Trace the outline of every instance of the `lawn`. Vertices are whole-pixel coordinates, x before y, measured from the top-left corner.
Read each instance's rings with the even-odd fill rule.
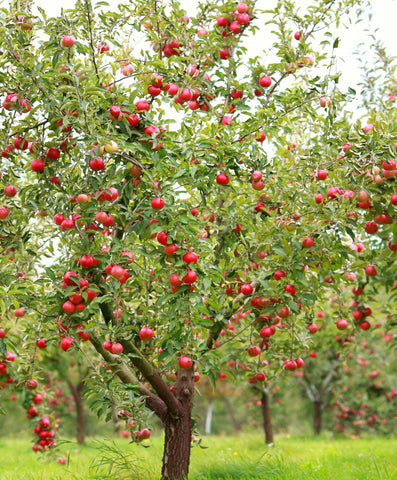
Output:
[[[278,438],[276,447],[268,448],[264,445],[263,437],[255,435],[242,435],[238,437],[211,437],[203,439],[203,445],[208,448],[194,447],[192,451],[191,472],[189,480],[243,480],[247,479],[302,480],[397,480],[397,439],[384,438],[348,439],[330,440],[325,437],[317,438]],[[114,478],[128,478],[136,480],[155,480],[159,477],[162,449],[162,438],[156,438],[148,443],[151,448],[144,448],[133,444],[129,445],[127,440],[120,439],[113,441],[88,440],[87,446],[81,447],[73,443],[67,443],[60,446],[53,456],[45,456],[31,452],[29,439],[14,439],[0,438],[0,480],[94,480]],[[113,469],[110,473],[106,463],[118,450],[120,454]],[[68,461],[64,466],[57,463],[57,459],[62,456]],[[102,462],[102,467],[94,466]]]

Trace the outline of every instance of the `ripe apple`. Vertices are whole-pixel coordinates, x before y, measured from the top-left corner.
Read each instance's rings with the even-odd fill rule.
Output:
[[[260,78],[259,81],[260,86],[265,88],[270,86],[272,82],[272,80],[270,76],[264,76]]]
[[[66,337],[62,339],[60,343],[61,348],[63,351],[67,351],[71,346],[73,342],[73,338],[71,337]]]
[[[315,333],[318,331],[318,326],[315,324],[309,324],[307,327],[310,333],[314,334]]]
[[[1,206],[0,209],[0,219],[4,219],[8,217],[9,213],[9,209],[3,206]]]
[[[153,330],[148,327],[144,327],[140,330],[139,335],[140,339],[144,341],[149,341],[153,338],[153,334],[154,334]]]
[[[325,180],[327,177],[327,171],[325,170],[318,170],[317,173],[317,179],[320,180]]]
[[[189,369],[192,367],[193,363],[189,356],[183,355],[179,357],[178,362],[179,367],[183,369]]]
[[[294,34],[294,37],[296,40],[300,40],[301,34],[301,32],[300,31],[296,31]]]
[[[253,290],[253,289],[252,285],[248,284],[243,284],[241,287],[241,292],[242,294],[247,296],[252,294]]]
[[[31,168],[32,170],[37,172],[41,172],[44,170],[45,166],[45,164],[43,160],[39,159],[36,159],[31,162]]]
[[[177,287],[181,285],[182,281],[180,279],[178,274],[171,274],[169,280],[171,285],[175,287]]]
[[[248,355],[252,357],[259,356],[261,352],[261,349],[257,346],[252,346],[248,348],[247,353]]]
[[[46,157],[51,160],[55,161],[55,160],[59,159],[60,155],[60,153],[59,149],[54,147],[50,147],[47,151],[46,153]]]
[[[284,362],[284,366],[286,370],[294,371],[295,370],[298,368],[296,361],[292,360],[287,360]]]
[[[163,199],[159,198],[154,198],[153,200],[152,198],[151,204],[152,208],[156,210],[160,210],[164,207],[165,203]]]
[[[115,278],[119,279],[125,275],[125,269],[119,265],[114,265],[111,269],[109,274]]]
[[[304,366],[304,362],[302,358],[299,357],[295,359],[295,362],[298,368],[300,368]]]
[[[91,159],[89,163],[90,168],[95,171],[99,171],[105,168],[105,164],[102,158],[100,157],[96,157],[98,158]]]
[[[75,40],[73,36],[67,35],[63,37],[61,41],[62,46],[65,47],[71,48],[75,44]]]
[[[281,270],[277,270],[277,272],[276,270],[274,274],[274,278],[275,280],[279,280],[283,277],[286,277],[286,272]]]
[[[174,243],[164,246],[164,253],[167,255],[172,255],[180,248]]]
[[[92,268],[94,264],[94,258],[91,256],[87,255],[83,255],[80,259],[80,266],[84,268]]]
[[[34,395],[34,396],[32,400],[35,404],[39,404],[42,403],[43,399],[43,398],[41,394],[38,394]]]
[[[25,309],[23,308],[17,308],[19,309],[15,309],[14,312],[13,311],[15,317],[19,318],[23,317],[25,313]]]
[[[123,352],[123,347],[120,343],[114,342],[113,341],[111,348],[111,352],[114,354],[119,354]]]
[[[139,436],[140,440],[142,440],[150,438],[151,434],[150,430],[146,428],[144,429],[143,429],[139,432]]]
[[[197,264],[198,258],[198,256],[193,252],[187,252],[182,258],[182,260],[188,264],[192,263]]]
[[[219,173],[216,178],[216,182],[221,185],[226,185],[228,184],[230,180],[228,176],[224,173]]]
[[[281,308],[278,314],[279,316],[283,318],[287,318],[289,316],[290,312],[288,307],[285,306]]]
[[[295,295],[296,291],[295,287],[293,285],[289,284],[287,284],[286,286],[285,284],[284,291],[289,293],[293,296]]]
[[[121,70],[122,74],[125,76],[131,76],[134,70],[132,66],[133,65],[124,65]]]
[[[375,276],[377,275],[377,271],[374,265],[369,265],[365,267],[365,273],[369,276]]]
[[[37,388],[38,384],[37,380],[33,379],[30,379],[25,383],[25,387],[29,390],[35,390]]]
[[[379,227],[375,221],[369,221],[368,223],[367,221],[364,227],[365,231],[370,234],[375,234],[378,230]]]
[[[339,319],[336,323],[337,328],[340,330],[345,330],[348,326],[348,322],[344,319]]]
[[[15,186],[9,185],[4,188],[4,194],[8,197],[14,197],[17,193],[17,188]]]
[[[310,237],[308,237],[302,240],[302,246],[306,248],[311,248],[313,246],[314,242],[312,238]]]
[[[196,281],[197,277],[197,276],[196,272],[192,270],[188,270],[186,274],[182,279],[182,281],[186,284],[192,284]]]
[[[41,338],[36,341],[37,347],[43,349],[44,347],[45,349],[47,345],[46,344],[46,340],[45,338]]]

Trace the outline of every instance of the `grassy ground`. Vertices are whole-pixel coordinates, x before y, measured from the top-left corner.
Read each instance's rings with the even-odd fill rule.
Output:
[[[277,438],[277,447],[267,448],[264,444],[262,437],[253,435],[243,435],[239,437],[216,437],[204,438],[203,443],[207,448],[194,447],[192,451],[191,474],[188,480],[335,480],[397,480],[397,439],[373,438],[354,440],[345,439],[336,440],[305,438]],[[0,480],[103,480],[111,478],[128,478],[136,480],[155,480],[159,478],[162,449],[162,439],[156,438],[150,442],[151,448],[144,448],[128,444],[128,440],[106,441],[90,440],[84,448],[73,443],[63,444],[51,458],[31,452],[29,439],[14,439],[0,438]],[[114,451],[121,452],[111,473],[106,464],[108,459],[114,458]],[[67,459],[67,464],[63,466],[57,463],[57,459],[62,456]],[[102,467],[94,467],[102,462]]]

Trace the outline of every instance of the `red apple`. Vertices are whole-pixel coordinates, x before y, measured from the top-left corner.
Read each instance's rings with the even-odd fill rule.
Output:
[[[179,357],[178,362],[179,367],[183,369],[189,369],[192,367],[193,363],[189,356],[183,355]]]
[[[75,40],[73,36],[67,35],[62,38],[61,43],[63,47],[69,47],[67,48],[73,47],[74,43],[75,45]]]

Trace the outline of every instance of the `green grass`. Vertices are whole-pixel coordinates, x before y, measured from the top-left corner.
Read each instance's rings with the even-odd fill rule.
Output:
[[[330,440],[324,436],[318,439],[310,438],[278,438],[276,447],[269,448],[264,445],[263,438],[257,435],[242,435],[238,437],[214,437],[204,438],[202,444],[208,448],[193,447],[189,480],[260,480],[397,480],[397,439],[387,438],[371,438],[355,440],[346,439]],[[128,478],[136,480],[158,480],[161,466],[162,446],[162,438],[155,438],[149,443],[151,448],[143,448],[122,439],[102,441],[89,440],[86,446],[80,447],[73,443],[62,444],[50,457],[31,452],[29,439],[14,439],[0,438],[0,480],[103,480],[111,478]],[[119,452],[117,460],[111,473],[107,461],[114,459],[115,452]],[[67,465],[63,466],[57,463],[57,459],[62,456],[67,459]]]

